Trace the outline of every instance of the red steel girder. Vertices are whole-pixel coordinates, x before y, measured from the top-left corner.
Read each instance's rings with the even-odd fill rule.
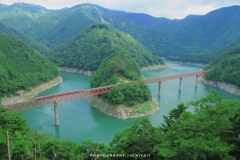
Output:
[[[105,93],[110,91],[114,86],[115,85],[109,85],[111,86],[106,86],[102,87],[94,88],[87,90],[79,90],[68,92],[57,94],[50,95],[48,96],[38,97],[34,99],[23,102],[22,102],[11,104],[4,106],[6,108],[14,112],[19,111],[25,110],[33,108],[36,108],[41,106],[45,106],[51,104],[67,101],[91,96]]]
[[[5,106],[4,107],[14,112],[19,111],[25,110],[38,107],[56,103],[63,102],[76,99],[83,98],[96,95],[105,93],[110,91],[115,85],[108,85],[110,86],[106,86],[84,90],[79,90],[68,92],[56,94],[53,94],[48,96],[38,97],[34,99],[23,102],[16,103],[7,105]],[[211,71],[209,70],[205,71],[197,72],[192,73],[176,75],[172,76],[161,77],[153,78],[149,78],[144,80],[145,83],[150,83],[166,81],[176,79],[193,76],[197,76],[207,74]]]
[[[202,75],[207,74],[211,71],[210,70],[206,70],[206,71],[197,72],[185,74],[176,75],[163,77],[149,78],[144,80],[145,83],[152,83],[166,81],[176,79],[188,77],[193,76],[198,76]]]

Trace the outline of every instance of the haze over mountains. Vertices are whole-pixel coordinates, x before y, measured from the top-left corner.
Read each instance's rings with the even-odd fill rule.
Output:
[[[58,10],[49,10],[40,6],[21,3],[16,3],[10,6],[0,5],[0,23],[10,27],[23,34],[34,39],[48,48],[52,49],[63,43],[68,41],[91,24],[100,23],[108,24],[119,30],[129,34],[142,44],[146,46],[149,50],[158,54],[164,57],[168,57],[192,53],[198,54],[214,52],[222,48],[227,46],[240,39],[240,6],[235,6],[218,9],[202,16],[192,15],[180,20],[171,20],[164,18],[158,18],[145,14],[133,13],[129,13],[121,11],[110,10],[97,5],[87,4],[83,4],[77,5],[71,8],[66,8]],[[47,54],[48,51],[39,51],[40,47],[33,47],[40,52]],[[15,35],[19,38],[23,40],[19,35]],[[2,32],[6,32],[6,28],[5,31],[0,30]],[[7,31],[11,34],[12,31]]]

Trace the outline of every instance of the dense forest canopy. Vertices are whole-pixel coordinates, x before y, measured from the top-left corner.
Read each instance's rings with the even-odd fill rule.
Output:
[[[9,6],[5,5],[1,5],[0,12],[0,23],[10,26],[43,44],[41,48],[38,44],[30,44],[31,41],[27,42],[23,39],[28,45],[36,49],[41,53],[46,55],[46,50],[52,49],[62,44],[67,42],[77,34],[85,29],[90,25],[97,23],[109,24],[111,26],[130,35],[149,50],[167,59],[187,62],[207,64],[215,55],[214,52],[229,45],[240,38],[240,17],[239,19],[240,12],[239,6],[233,6],[221,8],[210,12],[204,15],[190,15],[185,18],[172,20],[170,19],[153,17],[149,15],[140,13],[132,13],[107,9],[97,5],[89,4],[80,4],[69,8],[65,8],[58,10],[50,10],[40,6],[36,5],[20,3],[16,3]]]
[[[189,54],[184,54],[177,56],[170,56],[166,59],[173,61],[176,61],[186,63],[204,64],[209,64],[213,58],[214,59],[217,55],[218,54],[210,53],[201,54],[193,53],[187,53]]]
[[[129,54],[127,51],[119,48],[115,48],[112,52],[110,56],[106,57],[99,67],[93,78],[90,83],[90,84],[92,88],[109,85],[118,83],[119,82],[123,82],[129,80],[135,81],[136,80],[141,80],[142,76],[141,71],[139,66]]]
[[[112,54],[108,57],[102,62],[90,83],[91,87],[97,87],[109,85],[119,84],[111,89],[107,94],[101,95],[102,98],[106,98],[110,104],[123,104],[127,106],[132,106],[137,104],[142,103],[151,99],[151,92],[147,85],[143,82],[133,82],[137,80],[140,81],[143,79],[139,65],[135,62],[133,58],[131,58],[130,53],[120,48],[115,48]]]
[[[19,90],[27,90],[42,83],[46,82],[58,76],[59,74],[58,67],[45,57],[43,56],[33,49],[29,47],[22,41],[12,36],[4,34],[0,36],[0,92],[0,96],[15,94]]]
[[[12,113],[0,106],[0,159],[7,159],[6,131],[8,131],[10,144],[11,156],[12,159],[95,159],[98,154],[105,155],[104,159],[109,160],[114,158],[109,155],[124,154],[124,160],[128,155],[132,159],[133,154],[143,154],[137,159],[168,160],[175,160],[198,159],[225,160],[227,159],[236,160],[240,159],[240,100],[223,100],[216,92],[212,92],[207,96],[187,104],[179,104],[176,108],[169,111],[168,115],[164,115],[164,122],[158,126],[153,126],[149,120],[145,118],[135,120],[133,125],[120,132],[116,133],[110,144],[97,143],[90,140],[84,141],[80,144],[65,140],[50,139],[49,135],[39,134],[39,129],[32,131],[27,127],[26,122],[19,113]],[[192,113],[186,109],[193,106],[195,109]],[[104,157],[97,157],[101,159]]]
[[[204,70],[206,70],[210,69],[211,71],[209,74],[205,75],[206,79],[216,81],[220,81],[231,84],[235,85],[238,87],[240,87],[240,41],[237,41],[237,42],[221,50],[221,51],[217,57],[211,61],[211,63],[205,67],[204,66]]]
[[[240,35],[240,27],[239,29],[240,20],[239,16],[240,12],[239,6],[232,6],[218,9],[201,16],[197,15],[190,15],[185,18],[172,20],[170,19],[153,17],[149,15],[140,13],[132,13],[107,9],[97,5],[89,4],[82,4],[71,7],[58,10],[49,10],[40,6],[27,4],[17,3],[9,6],[3,5],[0,11],[1,15],[0,22],[4,23],[19,30],[29,36],[51,48],[53,48],[67,41],[88,26],[95,23],[103,23],[108,24],[119,30],[129,34],[142,44],[146,46],[149,50],[158,54],[163,57],[176,56],[183,54],[188,54],[192,53],[196,54],[209,53],[214,52],[229,45],[238,39]]]
[[[44,55],[48,55],[51,50],[52,49],[50,49],[41,43],[40,43],[31,37],[26,35],[11,27],[5,24],[1,23],[0,24],[0,34],[9,34],[25,42],[29,47],[33,48],[39,52],[40,53]]]
[[[153,65],[164,64],[164,60],[157,55],[152,53],[139,43],[130,35],[119,31],[108,25],[102,24],[96,24],[90,26],[81,32],[72,39],[66,43],[56,48],[49,56],[50,59],[58,65],[67,67],[76,68],[87,70],[95,71],[104,59],[111,54],[115,48],[122,48],[129,52],[129,54],[137,63],[141,67],[151,66]]]

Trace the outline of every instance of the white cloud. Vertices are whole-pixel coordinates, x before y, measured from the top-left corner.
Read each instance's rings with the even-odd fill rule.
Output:
[[[183,18],[190,14],[194,14],[201,15],[216,9],[223,7],[235,5],[240,5],[240,0],[213,0],[209,1],[205,0],[181,0],[175,1],[177,0],[167,0],[169,1],[163,0],[101,0],[103,1],[97,0],[22,0],[20,1],[26,3],[37,4],[43,6],[50,9],[57,9],[65,7],[71,7],[77,4],[88,3],[97,4],[105,8],[117,10],[121,10],[129,12],[145,13],[157,17],[163,17],[172,19],[175,18]],[[15,2],[20,2],[16,0],[0,0],[0,3],[9,5]]]

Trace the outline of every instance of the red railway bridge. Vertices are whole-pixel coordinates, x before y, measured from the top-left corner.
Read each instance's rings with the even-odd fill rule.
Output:
[[[108,85],[110,86],[106,86],[84,90],[79,90],[68,92],[67,92],[40,97],[35,98],[27,101],[16,103],[5,105],[4,107],[14,112],[19,111],[35,108],[42,106],[45,106],[50,104],[54,104],[55,125],[59,125],[58,111],[57,107],[57,103],[62,102],[92,96],[105,93],[110,91],[115,85]],[[199,85],[198,84],[198,77],[202,75],[207,74],[211,71],[209,70],[205,70],[207,71],[196,72],[184,74],[169,76],[163,77],[149,78],[144,80],[145,83],[153,83],[157,82],[159,83],[158,92],[158,96],[160,96],[161,82],[176,79],[180,79],[179,87],[179,91],[181,91],[182,85],[182,78],[194,76],[196,76],[196,82],[195,86]]]

